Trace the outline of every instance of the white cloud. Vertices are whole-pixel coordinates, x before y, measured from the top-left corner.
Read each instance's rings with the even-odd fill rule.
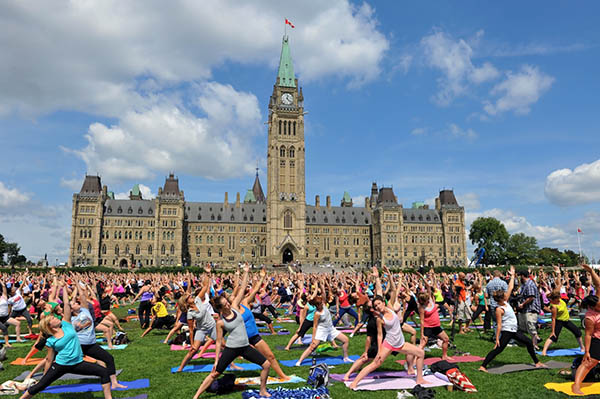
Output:
[[[496,115],[508,111],[513,111],[517,114],[526,114],[530,112],[531,105],[537,102],[542,95],[550,88],[555,80],[554,78],[540,71],[536,66],[524,65],[519,72],[515,73],[509,71],[505,80],[497,85],[491,90],[491,94],[499,97],[494,104],[488,101],[484,102],[484,110],[491,115]]]
[[[358,207],[364,207],[365,205],[365,200],[367,197],[363,195],[360,196],[352,197],[353,206]]]
[[[452,137],[459,138],[464,138],[468,140],[472,140],[477,139],[478,135],[472,128],[464,129],[453,123],[449,123],[449,131]]]
[[[564,206],[596,202],[600,202],[600,159],[589,164],[585,163],[572,170],[567,168],[554,171],[547,176],[544,192],[547,198],[552,202],[559,205]]]
[[[422,135],[424,135],[427,131],[427,129],[425,128],[416,128],[411,131],[411,135],[417,136]]]
[[[479,195],[476,193],[471,192],[461,195],[457,195],[457,200],[459,204],[464,207],[466,211],[472,211],[480,209],[481,204],[480,203]]]
[[[77,178],[69,179],[61,177],[60,182],[60,186],[68,188],[74,191],[79,190],[81,187],[83,182],[81,178]]]
[[[85,148],[77,150],[67,149],[85,161],[88,170],[98,171],[105,180],[112,183],[127,180],[141,180],[151,178],[155,172],[167,173],[173,171],[215,179],[235,177],[252,173],[256,157],[250,144],[253,137],[260,133],[263,128],[257,99],[253,94],[236,91],[232,86],[215,83],[208,83],[197,87],[197,105],[206,117],[198,117],[183,107],[167,102],[139,112],[130,111],[120,119],[118,125],[109,126],[99,123],[91,124],[86,137],[88,144]]]
[[[149,187],[143,184],[138,184],[142,197],[145,200],[154,199],[156,195],[155,195]],[[115,194],[115,199],[129,199],[129,191],[126,192],[116,193]]]
[[[4,209],[6,210],[22,206],[26,204],[31,200],[28,194],[22,192],[15,188],[10,188],[6,186],[3,182],[0,182],[0,212]]]
[[[211,79],[213,68],[228,62],[277,66],[284,18],[291,15],[297,28],[289,31],[295,67],[301,79],[310,80],[332,77],[348,78],[354,86],[376,78],[380,70],[380,63],[389,45],[385,36],[379,31],[373,9],[366,4],[355,6],[348,0],[319,1],[313,0],[288,5],[277,1],[239,3],[233,0],[206,0],[202,2],[179,0],[168,4],[137,1],[76,2],[65,0],[51,3],[5,2],[0,7],[0,47],[4,50],[0,68],[0,109],[3,113],[18,112],[35,115],[61,110],[73,110],[108,116],[120,116],[126,111],[155,103],[155,92],[176,87],[183,82]]]
[[[487,62],[480,66],[475,66],[472,61],[473,55],[473,48],[465,40],[461,39],[456,40],[444,32],[438,31],[421,39],[421,45],[424,52],[426,64],[431,67],[440,70],[443,76],[437,80],[440,88],[434,99],[439,104],[444,106],[448,105],[456,98],[465,94],[470,84],[480,84],[486,81],[493,80],[499,76],[499,72],[491,63]]]

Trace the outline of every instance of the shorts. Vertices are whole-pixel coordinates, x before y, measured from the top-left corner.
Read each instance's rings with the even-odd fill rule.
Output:
[[[440,326],[436,326],[438,327],[424,327],[423,332],[425,337],[430,338],[437,338],[443,331],[442,327]]]
[[[24,316],[24,314],[27,310],[26,306],[24,309],[19,310],[15,310],[13,309],[10,315],[10,317],[15,318],[22,316]]]
[[[521,313],[517,315],[518,321],[518,326],[520,331],[524,331],[533,336],[537,336],[537,323],[538,315],[535,313],[528,312],[526,313]]]
[[[600,339],[594,338],[592,337],[589,351],[591,358],[595,359],[596,360],[600,360]]]
[[[47,338],[43,336],[42,336],[38,342],[34,345],[35,349],[39,350],[37,351],[42,351],[44,348],[46,344]]]
[[[171,328],[174,322],[174,321],[172,316],[167,316],[163,317],[157,317],[152,324],[152,328],[155,329],[159,329],[163,327],[166,327]]]
[[[250,345],[254,346],[262,340],[261,336],[259,335],[255,335],[251,337],[249,337],[249,341]]]
[[[309,329],[313,327],[314,323],[312,320],[309,320],[305,319],[300,328],[298,332],[298,336],[301,338],[304,337],[304,336]]]
[[[10,315],[5,315],[7,316],[0,316],[0,323],[5,324],[8,320],[10,317]]]
[[[237,357],[241,356],[245,359],[253,363],[260,365],[264,364],[267,360],[259,351],[252,347],[250,345],[238,348],[230,348],[226,346],[221,354],[216,367],[216,371],[221,375],[225,370]]]
[[[385,340],[384,340],[382,345],[386,348],[396,352],[400,352],[402,349],[405,343],[406,342],[402,342],[402,343],[399,347],[395,347],[390,344]]]
[[[377,356],[378,352],[378,348],[379,349],[377,344],[370,346],[367,351],[367,358],[369,359],[373,359]]]
[[[207,337],[209,337],[214,341],[216,341],[216,328],[212,327],[209,331],[203,330],[197,329],[199,330],[195,330],[194,337],[194,341],[196,341],[205,342]]]
[[[465,303],[467,302],[459,302],[457,310],[457,317],[458,321],[465,322],[470,321],[472,313],[470,307]]]
[[[320,326],[319,325],[313,339],[315,339],[319,341],[327,341],[331,342],[332,341],[337,337],[338,337],[341,332],[334,328],[320,328]]]
[[[182,312],[179,318],[179,323],[183,324],[187,324],[187,312]]]

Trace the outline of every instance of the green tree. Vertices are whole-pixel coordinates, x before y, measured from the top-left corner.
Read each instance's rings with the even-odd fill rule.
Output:
[[[4,238],[2,234],[0,234],[0,266],[3,265],[5,265],[4,258],[7,249],[6,247],[7,243],[6,243]]]
[[[517,233],[510,236],[507,242],[505,253],[505,257],[510,264],[525,264],[529,265],[538,263],[538,253],[539,251],[536,238],[534,237],[528,236],[523,233]]]
[[[492,217],[478,217],[471,225],[469,234],[469,238],[476,247],[476,252],[481,248],[485,248],[485,254],[482,260],[484,264],[500,264],[506,261],[504,252],[509,238],[509,234],[503,224],[498,220]]]
[[[543,265],[551,265],[564,264],[563,253],[556,248],[543,247],[538,252],[539,263]]]
[[[565,250],[562,257],[563,261],[562,263],[566,266],[575,266],[579,264],[580,264],[580,258],[579,254],[569,249]]]
[[[7,243],[6,248],[6,252],[8,259],[8,263],[11,265],[15,265],[17,262],[19,255],[20,248],[17,243]]]

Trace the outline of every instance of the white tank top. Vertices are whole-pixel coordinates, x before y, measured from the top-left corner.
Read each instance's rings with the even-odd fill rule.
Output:
[[[500,306],[504,311],[502,318],[502,326],[501,331],[517,332],[518,328],[518,322],[514,311],[511,306],[506,302],[504,306]]]
[[[402,331],[400,320],[397,314],[391,309],[387,308],[387,309],[394,317],[390,320],[386,319],[385,314],[383,318],[384,326],[386,333],[385,341],[391,346],[395,348],[399,348],[403,346],[405,342],[404,337]]]

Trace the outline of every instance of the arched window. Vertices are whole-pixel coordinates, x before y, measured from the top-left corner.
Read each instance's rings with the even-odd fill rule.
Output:
[[[148,255],[152,255],[153,251],[152,245],[149,245],[148,248]]]
[[[166,249],[164,243],[161,247],[161,255],[164,255],[166,251]]]
[[[207,252],[207,256],[210,258],[212,254],[212,252],[211,248],[208,248]]]
[[[174,245],[171,245],[170,249],[170,253],[172,256],[175,252],[175,248]]]
[[[200,257],[201,251],[200,253],[200,248],[197,248],[196,251],[196,257]]]
[[[280,136],[282,132],[282,122],[283,121],[279,120],[279,128],[278,132]]]
[[[345,251],[345,257],[349,257],[349,252],[347,248]]]
[[[106,246],[104,243],[102,246],[102,254],[106,254]]]
[[[219,250],[219,257],[222,257],[223,256],[223,252],[221,247]]]
[[[338,258],[339,256],[339,252],[337,248],[335,251],[335,257]]]
[[[286,211],[286,212],[284,216],[284,228],[289,229],[293,228],[292,227],[292,215],[290,211]]]
[[[284,135],[287,135],[288,133],[288,122],[286,121],[284,121]]]
[[[294,120],[293,125],[293,134],[295,137],[296,133],[296,123]]]
[[[83,230],[80,230],[80,238],[83,238]]]
[[[80,243],[77,248],[77,253],[80,254],[82,253],[82,246]]]
[[[295,149],[293,146],[289,148],[289,156],[290,158],[294,158],[295,156]]]
[[[116,255],[118,256],[120,252],[119,247],[117,244],[115,247],[115,255]]]
[[[127,246],[126,244],[125,250],[125,254],[128,255],[130,251],[129,248],[128,244]]]
[[[281,146],[280,151],[280,157],[285,157],[285,155],[286,151],[285,146]]]
[[[137,245],[135,250],[135,254],[138,255],[140,254],[141,250],[140,251],[140,247],[141,246]]]

